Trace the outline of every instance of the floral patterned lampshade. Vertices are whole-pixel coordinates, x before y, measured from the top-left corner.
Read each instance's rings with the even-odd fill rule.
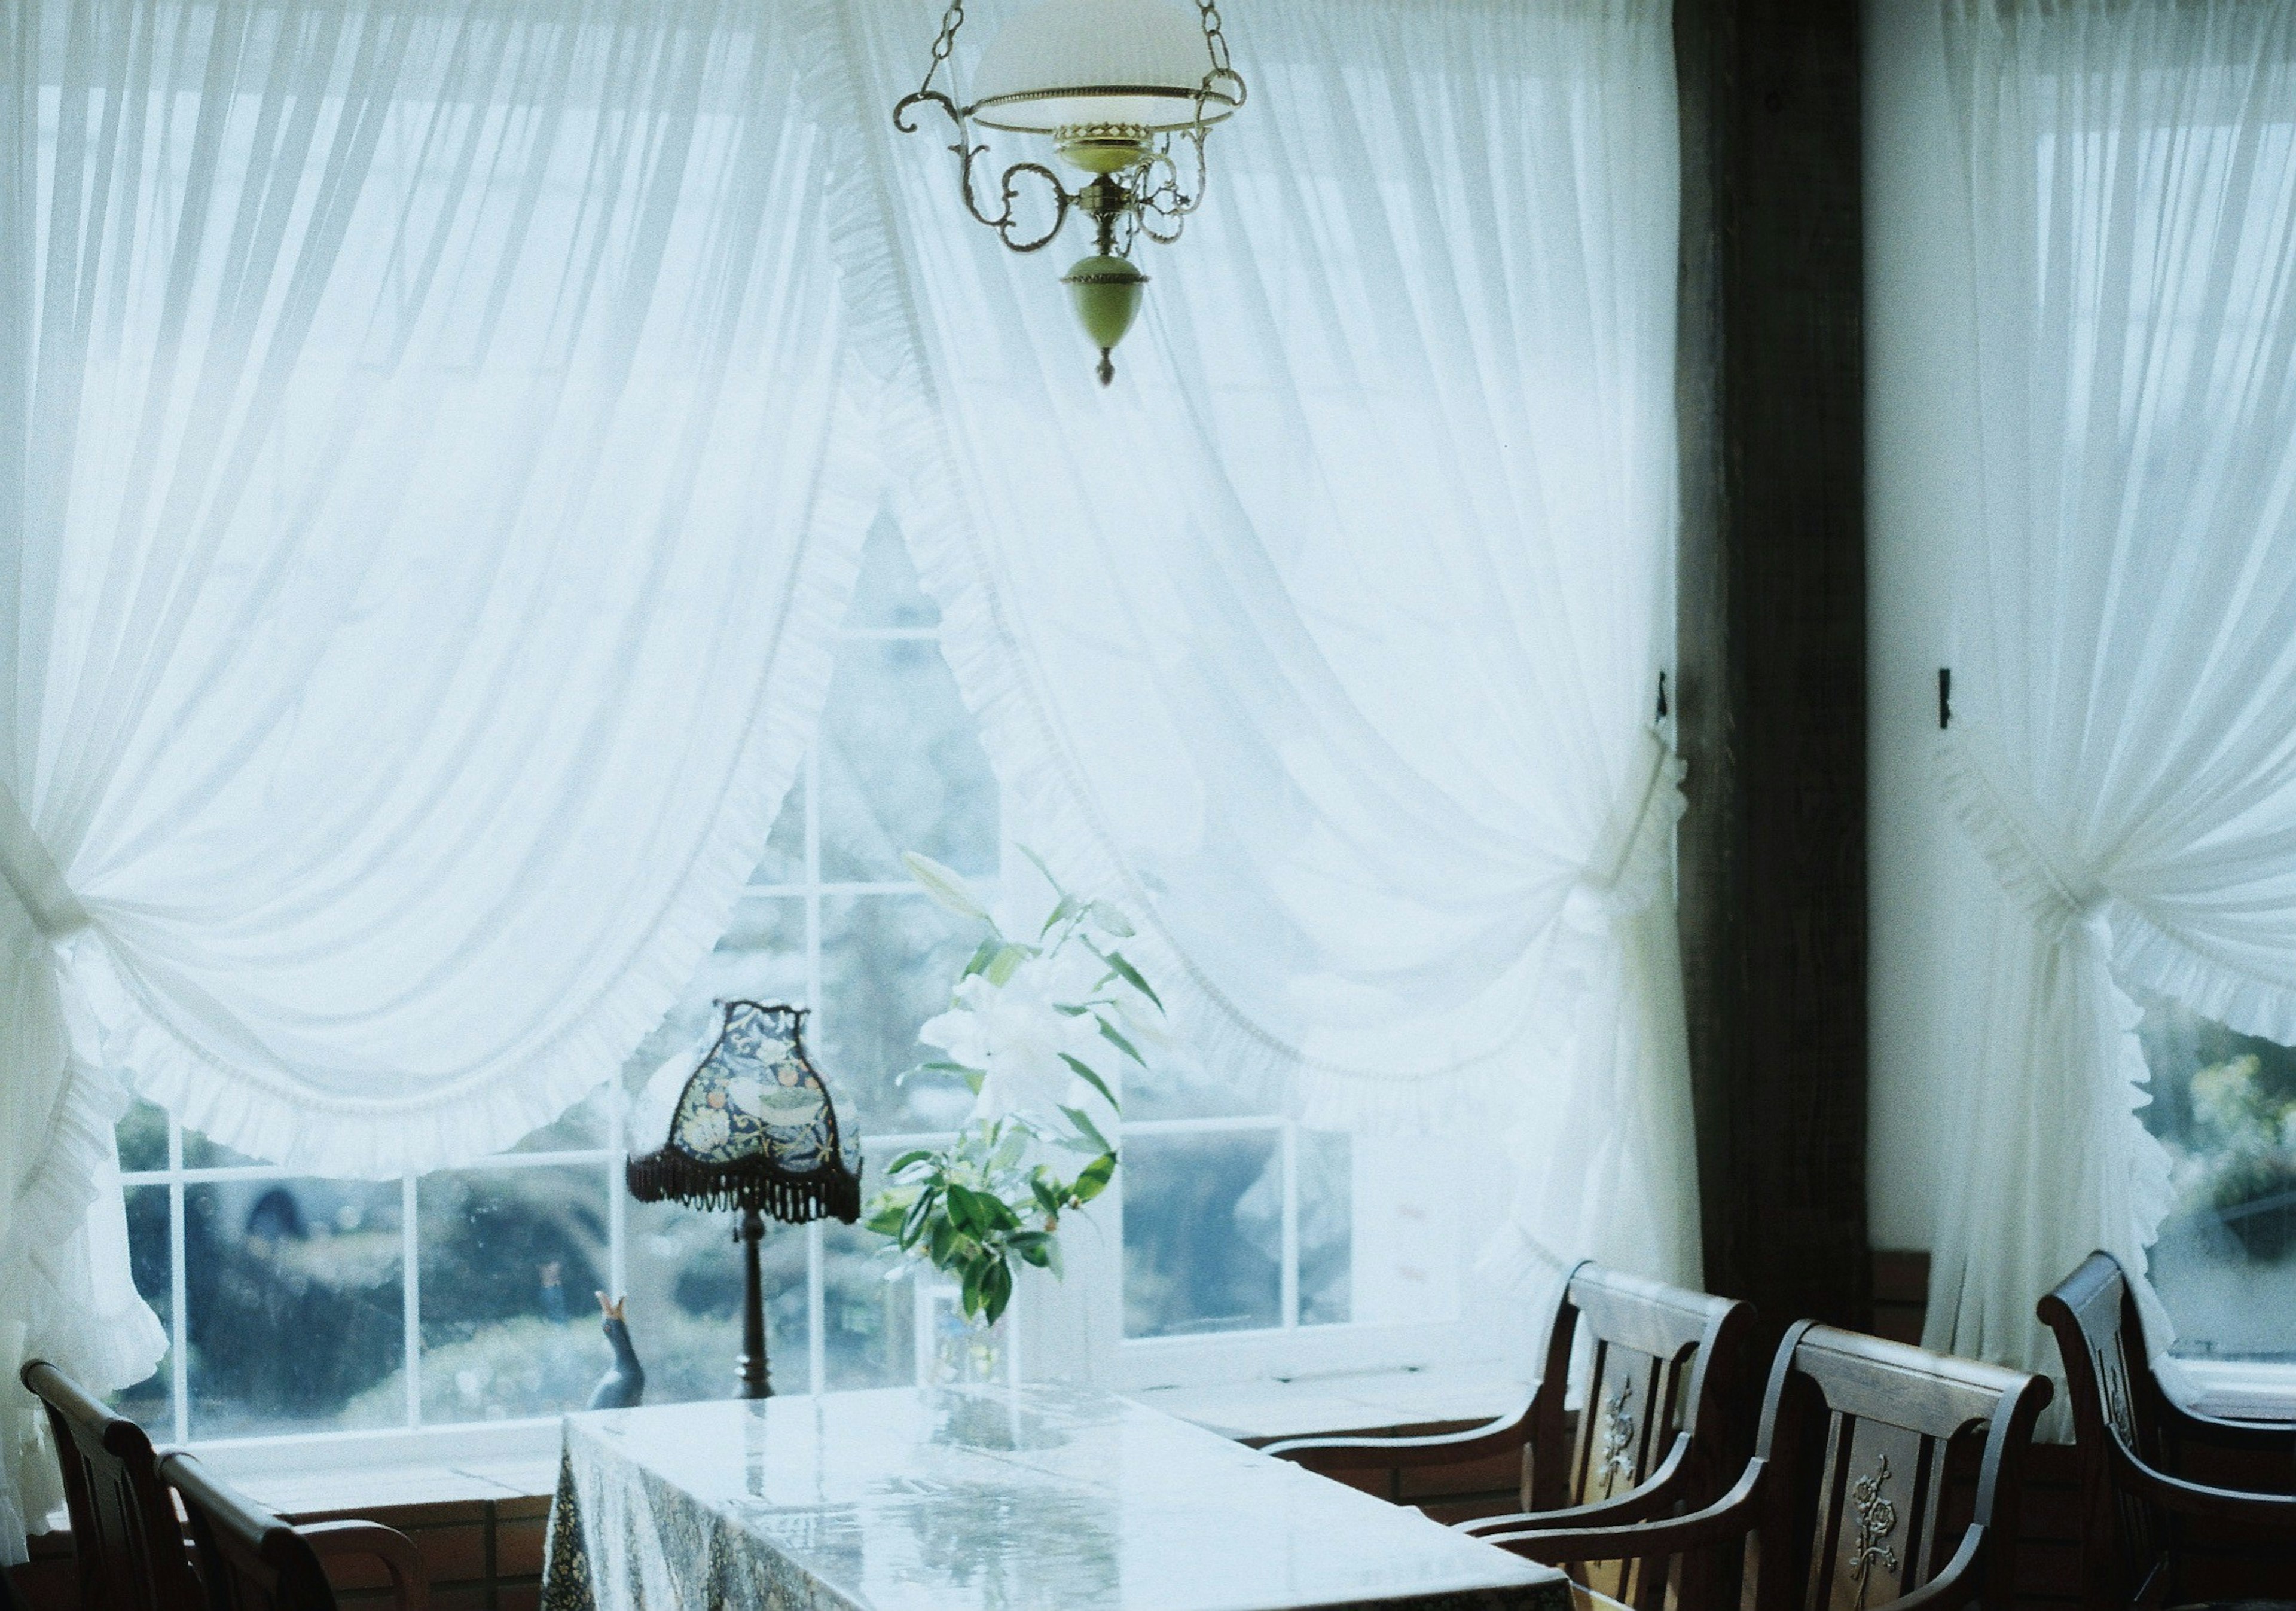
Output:
[[[722,1004],[722,1029],[709,1051],[677,1089],[662,1147],[630,1159],[626,1174],[631,1194],[642,1201],[675,1200],[697,1208],[742,1209],[794,1224],[832,1216],[849,1224],[858,1216],[860,1173],[842,1155],[836,1116],[827,1088],[808,1059],[802,1038],[803,1009],[734,1000]],[[659,1112],[659,1104],[644,1100],[639,1110]]]

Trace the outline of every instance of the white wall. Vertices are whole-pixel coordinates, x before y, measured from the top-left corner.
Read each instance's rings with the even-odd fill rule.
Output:
[[[1967,239],[1941,53],[1941,0],[1866,0],[1864,141],[1867,430],[1872,1088],[1869,1125],[1869,1214],[1876,1247],[1930,1247],[1934,1182],[1953,1166],[1945,1118],[1958,1075],[1955,1044],[1975,1002],[1972,928],[1957,919],[1983,891],[1987,873],[1939,802],[1931,756],[1938,735],[1937,668],[1952,663],[1945,564],[1952,523],[1973,519],[1974,395],[1964,274]]]

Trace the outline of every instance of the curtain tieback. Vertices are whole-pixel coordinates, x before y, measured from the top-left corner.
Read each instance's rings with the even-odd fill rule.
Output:
[[[51,854],[23,812],[12,789],[0,785],[0,872],[41,934],[52,940],[61,939],[93,925],[91,915],[66,883]]]
[[[1962,722],[1942,734],[1939,748],[1941,777],[1948,803],[2006,895],[2024,909],[2042,935],[2059,940],[2084,931],[2106,938],[2106,912],[2114,895],[2106,883],[2042,813],[1982,726]]]
[[[1660,894],[1669,869],[1669,839],[1685,806],[1679,788],[1685,767],[1658,726],[1642,729],[1642,744],[1627,795],[1598,838],[1587,865],[1573,881],[1563,902],[1562,919],[1573,929],[1599,936],[1617,921],[1645,908]]]

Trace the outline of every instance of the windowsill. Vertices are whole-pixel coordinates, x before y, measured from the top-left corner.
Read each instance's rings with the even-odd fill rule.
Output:
[[[297,1517],[547,1499],[556,1486],[559,1435],[556,1420],[539,1420],[512,1425],[444,1430],[427,1438],[432,1447],[408,1457],[408,1435],[316,1436],[223,1443],[193,1449],[210,1468],[270,1509]],[[1519,1406],[1529,1387],[1489,1365],[1363,1371],[1217,1386],[1163,1387],[1128,1394],[1144,1403],[1227,1437],[1254,1443],[1305,1435],[1346,1435],[1489,1419]]]
[[[2251,1362],[2185,1359],[2175,1362],[2185,1406],[2197,1413],[2221,1419],[2286,1422],[2296,1419],[2296,1365]]]

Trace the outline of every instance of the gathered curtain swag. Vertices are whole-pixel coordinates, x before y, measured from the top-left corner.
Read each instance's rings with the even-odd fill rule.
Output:
[[[1496,1267],[1553,1272],[1584,1254],[1693,1280],[1698,1239],[1670,864],[1681,767],[1648,713],[1672,629],[1677,126],[1669,10],[1660,0],[1254,7],[1228,30],[1283,113],[1221,130],[1212,202],[1157,277],[1123,385],[1103,396],[1041,261],[1010,258],[955,213],[946,167],[885,127],[939,12],[922,0],[732,9],[703,0],[283,0],[258,6],[31,0],[0,22],[1,408],[1,754],[6,1084],[0,1087],[0,1551],[55,1501],[18,1362],[41,1352],[101,1390],[140,1378],[167,1342],[128,1281],[111,1128],[134,1087],[217,1142],[319,1174],[397,1176],[504,1148],[613,1073],[716,941],[813,730],[863,530],[888,486],[1009,802],[1008,833],[1142,916],[1144,955],[1174,1002],[1174,1064],[1206,1081],[1280,1081],[1309,1122],[1437,1134],[1496,1121],[1523,1170]]]
[[[1974,915],[1970,957],[1984,972],[1953,1144],[1966,1165],[1944,1176],[1927,1325],[1930,1345],[2054,1372],[2059,1362],[2033,1315],[2034,1300],[2099,1247],[2137,1272],[2174,1198],[2169,1157],[2140,1118],[2149,1099],[2134,992],[2176,1001],[2244,1033],[2296,1043],[2296,4],[2054,4],[1958,0],[1947,10],[1947,71],[1964,143],[1980,519],[1956,538],[1956,713],[1937,751],[1946,800],[1993,872],[1998,895]],[[2165,1351],[2174,1329],[2151,1284],[2137,1282],[2153,1346]]]
[[[722,931],[809,738],[880,477],[853,429],[821,203],[779,12],[685,0],[515,0],[467,7],[365,0],[209,5],[29,0],[0,13],[0,733],[4,1075],[0,1080],[0,1559],[57,1501],[55,1472],[17,1368],[37,1353],[102,1392],[147,1376],[168,1342],[129,1280],[112,1128],[134,1085],[217,1143],[319,1175],[397,1177],[502,1150],[607,1079],[665,1012]]]
[[[883,111],[913,84],[937,6],[819,0],[807,12],[820,44],[807,83],[830,140],[838,257],[856,349],[886,385],[878,415],[904,528],[942,617],[942,642],[1008,796],[1010,828],[1070,882],[1138,912],[1181,1042],[1207,1080],[1276,1082],[1307,1121],[1382,1133],[1521,1126],[1506,1149],[1524,1181],[1497,1264],[1552,1269],[1595,1253],[1667,1278],[1695,1279],[1698,1234],[1670,862],[1680,769],[1649,716],[1672,640],[1676,451],[1673,377],[1678,141],[1669,7],[1652,0],[1538,4],[1372,0],[1238,9],[1226,25],[1255,102],[1215,135],[1210,200],[1175,249],[1142,248],[1152,281],[1120,383],[1102,394],[1042,258],[1009,255],[955,204],[953,164],[890,130]]]

